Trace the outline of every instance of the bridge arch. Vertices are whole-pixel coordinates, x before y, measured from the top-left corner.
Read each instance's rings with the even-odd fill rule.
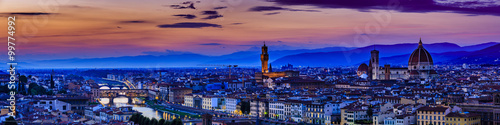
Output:
[[[126,86],[120,85],[103,85],[98,88],[103,89],[121,89],[119,90],[124,89],[130,89]]]

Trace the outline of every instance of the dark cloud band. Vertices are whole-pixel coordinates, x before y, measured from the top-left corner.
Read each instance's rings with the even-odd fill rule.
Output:
[[[15,12],[11,13],[4,13],[2,14],[15,15],[29,15],[33,16],[40,15],[47,15],[56,14],[54,13],[50,13],[36,12]]]
[[[223,45],[219,43],[204,43],[202,44],[198,44],[201,45],[205,45],[212,46]]]
[[[175,16],[182,17],[188,19],[192,19],[196,18],[196,16],[191,14],[178,14],[176,15],[172,15]]]
[[[270,2],[276,3],[280,5],[304,5],[315,6],[321,8],[340,8],[355,9],[364,12],[368,12],[372,9],[387,10],[394,10],[402,12],[413,12],[417,13],[436,12],[447,12],[468,14],[479,15],[493,15],[500,16],[500,6],[498,3],[490,2],[485,2],[477,1],[473,2],[463,1],[450,1],[442,0],[444,1],[424,0],[274,0]]]
[[[200,22],[181,22],[183,23],[169,24],[165,24],[159,25],[156,27],[163,28],[196,28],[211,27],[222,28],[222,26],[217,24],[206,23]]]

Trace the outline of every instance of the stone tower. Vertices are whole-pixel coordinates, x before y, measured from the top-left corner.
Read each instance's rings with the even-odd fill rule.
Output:
[[[370,66],[372,71],[371,72],[372,76],[372,80],[377,80],[379,76],[378,77],[379,73],[379,68],[380,70],[379,63],[379,51],[375,50],[372,50],[371,53]]]
[[[264,41],[264,45],[262,47],[261,61],[262,65],[262,73],[267,73],[269,72],[268,67],[268,62],[269,58],[268,49]]]

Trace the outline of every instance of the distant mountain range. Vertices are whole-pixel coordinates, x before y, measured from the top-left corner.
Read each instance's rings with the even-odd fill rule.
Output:
[[[347,66],[358,65],[362,63],[368,63],[370,56],[370,51],[375,49],[380,51],[380,65],[388,64],[395,65],[407,65],[410,54],[418,47],[418,44],[396,44],[394,45],[373,45],[345,51],[322,52],[314,53],[305,53],[286,56],[273,62],[274,65],[283,65],[293,61],[292,64],[302,66]],[[500,48],[499,44],[495,42],[486,43],[461,47],[452,43],[444,43],[424,44],[424,48],[430,52],[435,64],[458,64],[467,63],[472,64],[497,63],[496,61],[500,56],[499,52]]]
[[[220,56],[209,56],[191,53],[183,53],[167,54],[163,55],[159,54],[149,55],[129,56],[101,58],[93,58],[83,59],[79,58],[65,59],[48,60],[28,62],[20,62],[18,67],[27,68],[150,68],[173,67],[197,67],[198,65],[209,64],[231,64],[249,67],[260,66],[260,55],[261,53],[260,48],[256,48],[246,51],[242,51]],[[311,49],[285,50],[273,51],[269,51],[270,57],[270,61],[273,61],[277,59],[288,55],[304,53],[305,52],[319,52],[340,51],[354,49],[353,47],[325,47],[327,48]]]
[[[220,56],[208,56],[199,54],[187,53],[183,53],[160,55],[147,55],[99,58],[79,59],[81,58],[66,59],[48,60],[28,62],[20,62],[18,67],[27,68],[149,68],[172,67],[195,67],[201,64],[233,64],[248,67],[260,67],[260,50],[256,49],[252,49],[247,51],[242,51]],[[274,51],[269,51],[270,62],[276,67],[290,63],[296,66],[347,66],[358,65],[361,63],[368,62],[371,50],[375,49],[380,51],[380,64],[402,65],[406,65],[410,54],[417,48],[418,44],[410,43],[412,44],[404,43],[406,44],[382,45],[373,45],[359,48],[347,47],[331,47],[315,49],[284,50]],[[436,64],[450,64],[473,63],[497,63],[500,54],[498,54],[500,48],[499,43],[493,42],[461,47],[452,43],[444,43],[424,44],[424,47],[430,52]],[[273,50],[272,45],[268,50]]]

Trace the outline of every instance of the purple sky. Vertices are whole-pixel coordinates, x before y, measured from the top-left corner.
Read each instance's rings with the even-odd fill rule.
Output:
[[[455,0],[347,0],[275,0],[271,2],[260,0],[240,0],[174,1],[152,0],[141,2],[134,0],[89,1],[77,0],[55,0],[58,2],[34,2],[30,0],[5,0],[0,2],[0,15],[5,18],[10,14],[17,15],[16,26],[18,40],[17,49],[18,55],[27,60],[34,60],[128,56],[156,53],[180,53],[187,52],[208,55],[221,55],[261,46],[263,41],[277,49],[303,49],[339,46],[358,47],[376,44],[414,43],[421,37],[426,43],[449,42],[464,46],[481,43],[500,41],[500,0],[477,0],[473,1]],[[0,55],[5,55],[7,49],[2,49]],[[0,34],[0,38],[5,38],[8,34]],[[6,20],[1,20],[0,24],[7,24]]]

